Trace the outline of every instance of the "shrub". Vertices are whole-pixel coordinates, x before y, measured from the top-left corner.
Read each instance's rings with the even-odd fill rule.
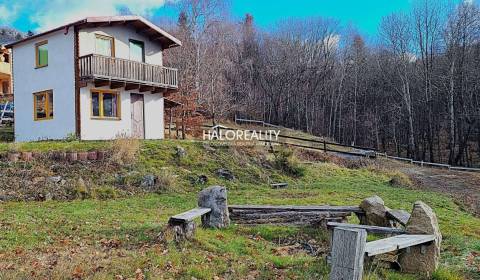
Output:
[[[413,184],[410,178],[405,174],[401,172],[397,171],[391,171],[389,175],[391,179],[390,180],[389,182],[391,186],[398,187],[409,187],[413,186]]]
[[[102,200],[117,198],[118,194],[115,188],[108,186],[104,186],[102,187],[97,187],[92,190],[92,197]]]
[[[155,192],[160,193],[168,191],[172,191],[176,189],[177,183],[177,176],[172,173],[172,172],[168,170],[162,169],[156,174],[157,178],[155,184]]]
[[[293,155],[293,151],[289,149],[283,148],[276,152],[273,164],[275,168],[280,170],[291,176],[299,177],[303,176],[305,172],[305,168],[300,165],[297,159]]]
[[[113,141],[111,145],[111,149],[110,160],[115,163],[124,164],[130,164],[135,162],[137,156],[140,149],[140,141],[134,138],[128,137],[125,135],[120,135]]]

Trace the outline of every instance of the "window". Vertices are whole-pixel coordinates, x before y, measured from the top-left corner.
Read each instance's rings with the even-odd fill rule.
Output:
[[[145,58],[144,43],[140,41],[134,40],[130,40],[129,42],[130,56],[130,60],[141,62],[145,62]]]
[[[114,38],[112,37],[107,36],[103,35],[95,34],[96,38],[95,45],[95,50],[96,54],[112,57],[116,56],[115,55],[114,46]]]
[[[92,90],[91,95],[92,101],[91,105],[92,109],[91,113],[93,118],[101,118],[120,119],[120,96],[118,92],[111,91],[97,90]]]
[[[34,120],[44,120],[53,119],[54,114],[53,105],[53,92],[52,90],[48,90],[46,91],[39,92],[33,94],[34,98]]]
[[[48,66],[48,41],[44,41],[37,43],[35,46],[35,51],[36,57],[35,55],[36,61],[36,67],[39,68]]]

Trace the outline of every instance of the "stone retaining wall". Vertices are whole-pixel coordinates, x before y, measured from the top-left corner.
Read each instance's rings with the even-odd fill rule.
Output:
[[[98,151],[67,152],[63,151],[43,152],[31,152],[27,151],[21,152],[10,152],[4,153],[1,157],[4,161],[13,162],[23,161],[24,162],[29,162],[38,159],[44,159],[46,158],[54,160],[70,162],[81,161],[102,161],[106,159],[108,155],[107,151],[102,150]]]

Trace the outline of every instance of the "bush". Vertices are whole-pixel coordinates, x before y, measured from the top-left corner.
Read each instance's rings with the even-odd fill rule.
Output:
[[[118,197],[118,194],[115,188],[109,186],[106,186],[102,187],[97,187],[92,190],[92,197],[102,200],[111,199]]]
[[[389,182],[391,186],[396,187],[409,187],[413,186],[413,184],[410,178],[405,174],[401,172],[397,171],[394,171],[389,174],[390,178],[391,178]]]
[[[135,162],[140,148],[140,141],[137,139],[125,136],[126,135],[120,135],[112,142],[111,149],[110,160],[115,163],[124,164],[130,164]]]
[[[172,191],[176,189],[177,183],[177,176],[172,173],[171,171],[167,170],[160,170],[156,175],[157,178],[155,184],[155,192],[160,193],[168,191]]]
[[[287,174],[291,176],[299,177],[303,176],[305,172],[305,168],[300,165],[298,161],[293,155],[293,151],[289,149],[283,148],[282,148],[275,153],[275,157],[274,159],[273,166],[277,169],[281,170]]]

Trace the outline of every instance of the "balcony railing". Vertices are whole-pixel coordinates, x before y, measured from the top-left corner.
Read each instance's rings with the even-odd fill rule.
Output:
[[[80,79],[105,79],[115,81],[122,81],[124,82],[157,87],[161,87],[169,89],[174,89],[178,88],[178,70],[176,69],[118,58],[93,54],[79,57],[79,63]]]

